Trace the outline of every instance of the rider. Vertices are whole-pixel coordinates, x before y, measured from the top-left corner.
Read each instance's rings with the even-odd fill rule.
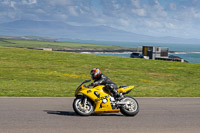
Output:
[[[105,85],[106,89],[106,90],[110,91],[113,95],[115,99],[119,99],[123,96],[119,94],[121,93],[118,93],[117,90],[117,85],[113,82],[106,76],[102,73],[101,72],[98,68],[93,68],[90,72],[92,80],[94,80],[93,84],[92,82],[91,85],[92,86]]]

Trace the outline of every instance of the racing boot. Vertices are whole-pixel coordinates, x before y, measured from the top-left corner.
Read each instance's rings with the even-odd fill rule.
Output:
[[[115,100],[119,101],[119,100],[123,99],[123,95],[122,94],[117,92],[117,90],[113,89],[112,92],[115,99]]]

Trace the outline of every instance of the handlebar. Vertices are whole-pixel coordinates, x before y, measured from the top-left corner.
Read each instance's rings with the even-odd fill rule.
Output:
[[[85,86],[88,88],[92,86],[90,83],[88,86]]]

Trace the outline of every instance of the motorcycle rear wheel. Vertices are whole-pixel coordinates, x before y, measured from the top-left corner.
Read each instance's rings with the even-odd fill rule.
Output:
[[[126,96],[128,97],[124,97],[121,101],[125,102],[129,102],[129,104],[126,104],[124,105],[120,108],[120,112],[124,115],[129,116],[133,116],[137,115],[137,114],[139,111],[139,104],[138,103],[134,98],[130,97]]]
[[[86,104],[84,107],[82,103],[83,98],[81,97],[76,97],[78,98],[74,99],[73,106],[74,111],[79,115],[84,116],[88,116],[92,114],[94,110],[94,108],[90,100],[87,100]]]

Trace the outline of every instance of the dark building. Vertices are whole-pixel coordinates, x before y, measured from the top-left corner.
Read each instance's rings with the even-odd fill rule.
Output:
[[[156,60],[161,60],[174,61],[183,62],[187,62],[187,61],[177,56],[173,56],[173,55],[168,56],[169,49],[165,47],[148,46],[147,46],[143,46],[142,48],[142,52],[133,52],[130,56],[130,57],[135,58],[142,58]]]
[[[149,46],[143,46],[142,51],[143,56],[147,58],[155,60],[157,58],[168,58],[168,53],[169,49],[165,47],[161,47]]]

